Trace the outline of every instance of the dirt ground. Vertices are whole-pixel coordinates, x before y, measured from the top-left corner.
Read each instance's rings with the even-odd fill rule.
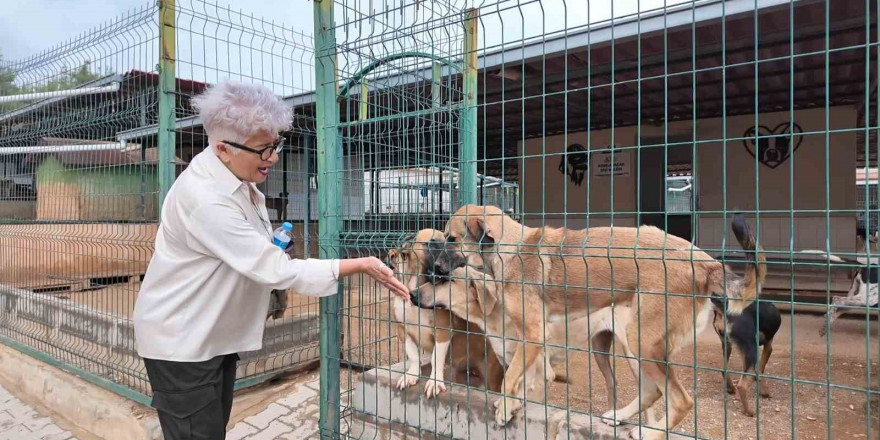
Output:
[[[695,399],[696,408],[677,429],[682,433],[710,439],[869,439],[880,438],[878,409],[873,409],[870,438],[865,404],[869,370],[871,379],[876,385],[878,374],[878,325],[875,319],[868,325],[863,318],[838,320],[832,329],[830,343],[818,333],[824,323],[823,316],[783,313],[783,324],[773,344],[773,352],[761,384],[770,389],[771,398],[760,398],[756,418],[742,415],[739,399],[724,392],[722,373],[715,370],[724,368],[719,338],[710,328],[699,336],[695,351],[691,346],[671,360],[685,365],[674,367],[681,382]],[[386,296],[379,297],[370,291],[362,297],[352,290],[346,294],[343,322],[344,333],[343,358],[372,366],[396,363],[404,358],[402,344],[398,343],[394,327],[389,323],[390,307]],[[573,353],[570,358],[571,384],[553,383],[548,390],[552,405],[578,412],[600,414],[609,408],[604,382],[594,362],[587,359],[587,353]],[[637,395],[637,384],[624,359],[618,359],[615,366],[618,383],[618,407],[623,406]],[[359,380],[358,371],[343,369],[342,392],[351,391]],[[730,371],[740,372],[741,359],[735,350],[729,365]],[[754,409],[757,398],[756,392],[751,402]],[[659,409],[665,411],[661,402]]]
[[[838,320],[832,330],[829,353],[826,341],[817,334],[824,321],[821,316],[797,314],[793,317],[786,311],[763,382],[771,390],[771,398],[760,398],[758,417],[744,417],[738,397],[725,394],[721,372],[710,370],[723,368],[720,341],[710,329],[700,335],[696,349],[686,349],[672,360],[685,366],[675,367],[677,375],[696,401],[696,412],[689,415],[679,428],[680,432],[710,439],[809,439],[868,438],[868,421],[865,409],[865,389],[868,383],[868,367],[874,368],[870,376],[876,385],[878,374],[878,325],[872,320],[870,330],[863,318]],[[343,358],[347,361],[372,366],[393,364],[404,359],[402,346],[397,339],[387,294],[377,294],[375,289],[365,289],[359,294],[357,281],[343,296]],[[609,408],[603,380],[593,361],[588,361],[586,353],[572,353],[570,360],[571,384],[553,383],[548,389],[552,405],[578,412],[600,414]],[[138,283],[113,285],[102,289],[54,295],[89,307],[122,316],[130,316],[139,287]],[[618,380],[618,406],[624,405],[637,395],[636,383],[624,359],[618,359],[615,366]],[[285,315],[318,312],[317,299],[292,294]],[[360,373],[352,369],[343,369],[341,380],[344,395],[351,391],[359,380]],[[880,419],[874,409],[871,438],[880,438],[877,429]],[[741,361],[736,351],[730,361],[730,371],[738,371]],[[697,360],[697,374],[694,380],[694,352]],[[798,382],[792,388],[792,377]]]

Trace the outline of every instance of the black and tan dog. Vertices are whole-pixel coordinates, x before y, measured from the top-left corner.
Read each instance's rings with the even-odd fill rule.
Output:
[[[655,227],[598,227],[581,230],[548,227],[534,228],[520,224],[494,206],[465,205],[448,220],[445,232],[449,252],[440,255],[435,263],[435,272],[449,274],[462,260],[449,255],[457,252],[469,264],[485,266],[485,271],[502,284],[501,294],[504,310],[525,342],[519,345],[506,371],[502,387],[505,397],[496,401],[495,423],[505,425],[521,406],[522,387],[526,372],[531,371],[542,354],[548,324],[574,316],[595,313],[603,308],[630,303],[632,315],[626,334],[629,349],[640,354],[637,371],[632,371],[641,384],[640,395],[624,408],[609,411],[604,415],[607,423],[617,424],[649,408],[664,394],[669,399],[666,417],[649,425],[645,438],[664,438],[666,429],[675,429],[693,408],[693,399],[679,381],[668,361],[678,351],[694,343],[694,335],[710,324],[713,306],[708,297],[729,297],[727,311],[740,314],[757,295],[759,288],[755,265],[748,266],[746,276],[742,278],[687,240],[670,235]],[[637,438],[642,435],[637,427],[630,434]]]
[[[745,309],[725,309],[725,299],[714,297],[711,300],[714,306],[714,327],[721,340],[723,355],[727,362],[731,356],[731,340],[743,357],[743,371],[735,387],[729,373],[722,372],[728,393],[733,394],[737,392],[741,401],[743,414],[754,418],[755,413],[749,405],[750,399],[748,393],[751,384],[755,379],[756,365],[758,365],[758,348],[762,346],[760,364],[757,370],[763,375],[772,351],[772,342],[781,325],[780,312],[773,303],[757,300],[751,301]],[[757,269],[747,273],[747,277],[757,278],[746,282],[759,286],[759,293],[766,276],[766,267],[765,258],[761,252],[747,252],[750,262]],[[732,228],[737,239],[745,249],[759,249],[747,225],[742,217],[736,217]],[[759,387],[762,397],[769,397],[769,387],[764,383]]]

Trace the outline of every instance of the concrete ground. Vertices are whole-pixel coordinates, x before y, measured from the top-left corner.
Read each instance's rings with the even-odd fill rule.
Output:
[[[43,408],[37,408],[22,401],[7,391],[4,387],[0,386],[0,440],[10,439],[21,440],[69,440],[78,438],[72,432],[59,425],[57,421],[50,416],[51,412]]]
[[[319,384],[319,377],[317,371],[298,375],[285,388],[285,392],[277,395],[278,399],[270,403],[259,412],[250,415],[242,414],[237,422],[233,421],[227,434],[227,440],[259,440],[282,439],[297,440],[318,438],[319,400],[318,396]]]

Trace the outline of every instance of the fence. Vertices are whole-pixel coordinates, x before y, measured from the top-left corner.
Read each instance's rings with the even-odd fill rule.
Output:
[[[152,248],[163,193],[207,141],[187,99],[224,77],[263,83],[293,106],[295,123],[278,167],[263,188],[274,222],[295,221],[299,256],[342,257],[386,254],[397,247],[407,259],[388,258],[418,296],[454,310],[447,325],[443,313],[394,300],[367,278],[351,277],[340,283],[340,295],[315,301],[290,292],[280,298],[284,312],[268,319],[263,351],[243,355],[238,374],[240,387],[317,357],[320,344],[322,437],[379,438],[389,432],[447,438],[582,438],[621,435],[639,424],[646,439],[665,429],[690,438],[877,438],[877,363],[879,344],[872,273],[865,270],[858,296],[842,300],[852,286],[851,269],[877,264],[871,248],[857,249],[857,229],[874,230],[877,216],[875,186],[859,187],[854,176],[877,167],[878,6],[876,2],[815,0],[588,1],[458,2],[321,0],[313,3],[315,36],[201,0],[165,1],[139,9],[31,58],[0,64],[0,335],[4,341],[146,403],[150,391],[134,343],[129,316]],[[731,345],[764,343],[753,331],[737,341],[695,331],[698,310],[714,326],[707,296],[728,294],[734,283],[706,293],[697,274],[709,256],[730,264],[724,273],[742,275],[750,266],[731,230],[732,214],[743,212],[767,261],[757,320],[768,328],[760,362],[736,385],[728,384],[742,355],[724,356]],[[618,412],[629,424],[615,427],[611,412],[635,397],[672,416],[652,422],[647,414]],[[509,215],[501,231],[484,226],[500,218],[471,213],[463,224],[452,215],[465,204],[492,205]],[[476,269],[454,271],[448,279],[419,278],[463,249]],[[440,391],[430,381],[432,344],[442,348],[449,332],[449,356]],[[431,254],[412,234],[428,228],[440,230],[452,252]],[[587,339],[612,295],[617,313],[605,321],[624,335],[615,343],[607,332]],[[652,245],[626,240],[629,226],[653,225],[668,233]],[[565,243],[540,227],[610,227],[611,238],[565,232]],[[503,384],[495,363],[507,371],[526,370],[523,381]],[[824,320],[808,311],[846,313],[855,319]],[[674,236],[690,240],[708,255],[686,251]],[[518,342],[537,362],[513,355]],[[772,304],[782,313],[778,331],[774,330]],[[721,302],[720,311],[736,311],[736,302]],[[514,386],[527,390],[529,403],[523,404]],[[845,261],[831,261],[815,251],[834,253]],[[627,374],[633,362],[644,374]]]
[[[364,277],[345,280],[337,297],[322,299],[322,433],[328,438],[537,438],[614,438],[640,426],[642,438],[662,438],[665,430],[690,438],[877,438],[878,335],[873,281],[865,281],[861,295],[847,299],[853,267],[876,264],[869,250],[857,250],[857,229],[878,212],[857,202],[855,173],[876,166],[877,3],[802,0],[634,2],[369,2],[342,0],[315,2],[317,122],[320,229],[322,257],[351,256],[401,250],[394,266],[424,308],[393,299]],[[767,259],[759,297],[728,283],[711,292],[702,287],[709,257],[727,263],[723,270],[732,280],[754,267],[731,231],[734,213],[743,213]],[[516,189],[515,206],[506,221],[478,210],[454,215],[465,204],[512,206],[485,199],[475,175],[489,176]],[[368,187],[369,215],[365,222],[348,220],[348,201],[337,194],[346,187]],[[445,232],[447,252],[430,253],[415,233],[430,227]],[[451,272],[449,279],[428,277],[436,260],[456,266],[455,252],[463,252],[472,267]],[[761,306],[738,314],[735,302],[709,301],[709,295],[741,295]],[[745,335],[720,338],[699,326],[723,326],[725,313]],[[601,325],[611,296],[617,311],[604,321],[621,333],[584,337]],[[447,167],[475,186],[454,186]],[[504,384],[490,365],[497,360],[508,374]],[[655,421],[637,409],[640,400],[657,413]],[[848,314],[852,319],[824,319],[815,313]],[[614,225],[583,236],[573,230]],[[357,163],[365,173],[347,174],[348,163]],[[625,229],[648,224],[662,231],[657,239],[650,229]],[[676,237],[686,238],[701,249],[691,251]],[[541,227],[568,228],[560,237]],[[737,386],[727,380],[745,370]],[[606,365],[617,384],[608,387]]]
[[[151,3],[35,56],[0,64],[4,80],[0,85],[0,257],[0,289],[4,308],[0,325],[3,341],[67,368],[146,404],[151,393],[142,362],[136,353],[131,316],[143,274],[152,255],[162,196],[194,155],[208,144],[199,120],[189,105],[189,98],[222,77],[263,84],[289,102],[298,102],[312,92],[313,53],[311,36],[272,21],[201,0]],[[317,255],[314,179],[314,116],[298,107],[280,161],[271,178],[262,187],[273,224],[294,221],[297,247],[291,254],[300,257]],[[273,304],[277,309],[267,318],[263,349],[243,354],[238,367],[238,386],[248,386],[284,370],[318,359],[318,303],[294,291],[276,293]]]

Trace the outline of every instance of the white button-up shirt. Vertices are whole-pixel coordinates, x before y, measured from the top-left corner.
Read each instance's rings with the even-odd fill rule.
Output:
[[[271,242],[271,229],[263,195],[250,183],[241,182],[220,160],[210,147],[196,156],[171,187],[164,202],[153,255],[136,301],[133,317],[138,354],[144,358],[188,362],[205,361],[215,356],[261,349],[271,290],[292,288],[298,293],[313,296],[325,296],[337,293],[339,260],[293,259]],[[250,190],[256,193],[256,204],[251,201]]]

